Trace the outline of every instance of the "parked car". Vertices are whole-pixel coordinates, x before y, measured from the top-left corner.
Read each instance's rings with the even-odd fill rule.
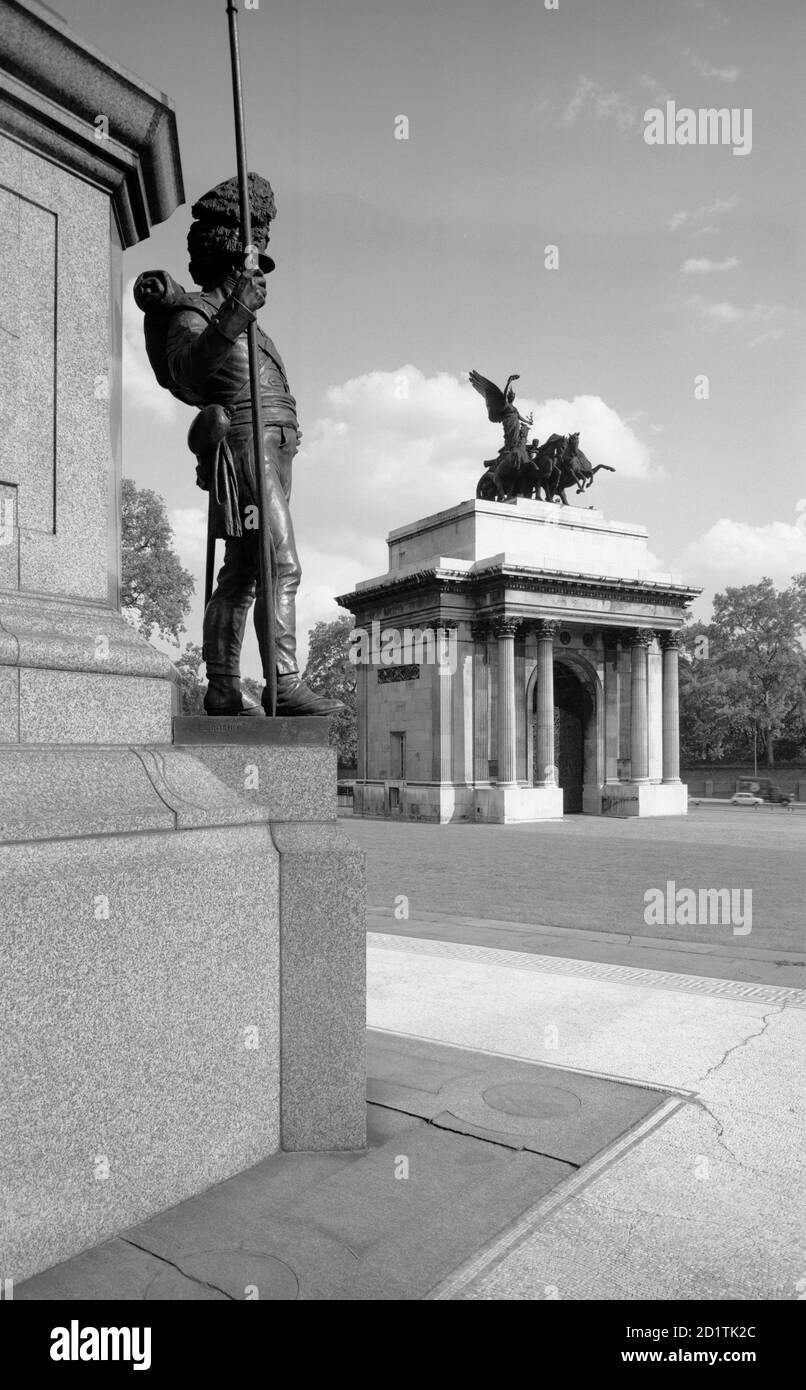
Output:
[[[735,792],[731,799],[731,804],[738,806],[750,806],[757,808],[764,804],[764,799],[750,792],[743,791]]]

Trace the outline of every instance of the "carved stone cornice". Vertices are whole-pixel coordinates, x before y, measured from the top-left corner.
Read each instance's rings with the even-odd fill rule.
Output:
[[[168,98],[86,45],[55,12],[24,0],[13,0],[3,6],[0,48],[0,128],[7,135],[110,194],[123,246],[127,248],[148,237],[153,224],[166,220],[184,199],[175,110]],[[106,118],[106,127],[97,126],[98,117]]]
[[[695,588],[628,579],[612,580],[581,576],[566,577],[561,574],[546,575],[519,566],[500,566],[474,572],[427,569],[337,597],[336,602],[353,613],[366,607],[371,609],[387,600],[396,601],[404,595],[426,589],[436,597],[484,596],[493,601],[502,590],[585,599],[609,603],[643,603],[660,604],[682,611],[702,591]]]

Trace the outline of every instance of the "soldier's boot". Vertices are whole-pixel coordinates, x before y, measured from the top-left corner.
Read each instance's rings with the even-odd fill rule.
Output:
[[[318,694],[311,690],[301,679],[298,670],[294,672],[279,674],[277,680],[277,715],[285,717],[312,716],[324,716],[336,713],[345,707],[342,702]],[[267,693],[264,689],[263,698],[264,709],[267,702]]]
[[[264,717],[264,711],[262,707],[242,694],[239,677],[227,675],[210,675],[208,688],[204,698],[204,709],[208,716],[222,717],[241,716]]]

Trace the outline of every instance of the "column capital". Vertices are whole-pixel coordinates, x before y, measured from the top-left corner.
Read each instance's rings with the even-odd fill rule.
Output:
[[[655,637],[654,630],[646,628],[629,629],[627,639],[631,648],[649,648]]]
[[[549,619],[538,619],[534,624],[534,629],[536,633],[538,640],[543,640],[553,642],[555,636],[559,629],[560,625],[558,621]]]
[[[496,619],[494,626],[494,633],[497,639],[508,638],[514,638],[516,634],[521,626],[521,621],[518,619],[505,617]]]
[[[659,634],[659,639],[663,650],[673,650],[680,651],[684,644],[682,631],[677,630],[672,631],[664,631]]]

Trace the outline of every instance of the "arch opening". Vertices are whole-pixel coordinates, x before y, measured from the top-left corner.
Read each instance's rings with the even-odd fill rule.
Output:
[[[556,783],[563,789],[563,814],[583,814],[583,794],[586,783],[596,782],[598,776],[596,699],[587,682],[571,664],[554,657],[554,730]],[[530,744],[532,756],[531,779],[533,784],[538,784],[543,774],[534,764],[537,741],[534,735],[537,691],[533,685],[530,704]]]

